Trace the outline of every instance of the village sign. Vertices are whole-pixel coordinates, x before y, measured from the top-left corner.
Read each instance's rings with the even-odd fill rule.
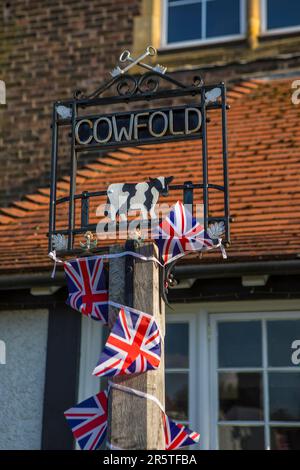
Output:
[[[152,56],[157,52],[150,45],[141,56],[135,59],[125,50],[121,55],[119,61],[126,64],[122,69],[119,65],[111,72],[112,78],[88,95],[78,89],[72,98],[54,103],[52,123],[52,152],[49,229],[49,252],[53,249],[55,240],[64,240],[59,246],[66,254],[78,250],[78,246],[84,246],[76,241],[78,235],[95,233],[98,225],[90,220],[90,200],[101,197],[110,202],[114,194],[128,195],[125,203],[131,207],[131,202],[140,198],[152,204],[158,202],[158,195],[168,191],[183,191],[183,204],[189,204],[193,207],[196,190],[202,194],[200,202],[203,206],[203,222],[205,230],[211,222],[222,222],[225,228],[224,243],[230,242],[227,155],[226,111],[227,109],[225,84],[205,85],[200,76],[194,76],[191,82],[187,84],[180,82],[172,75],[166,73],[166,68],[158,64],[153,66],[144,62],[145,57]],[[170,175],[151,174],[148,181],[120,181],[113,194],[104,188],[76,193],[76,179],[78,162],[83,163],[85,153],[92,152],[101,158],[106,150],[117,149],[123,146],[131,147],[199,138],[199,162],[190,165],[200,165],[202,175],[200,181],[171,181]],[[221,139],[220,167],[223,174],[219,181],[209,181],[208,144],[207,145],[208,124],[211,118],[207,113],[214,113],[219,115]],[[69,195],[59,195],[57,189],[58,161],[61,145],[65,147],[67,135],[70,150]],[[209,203],[211,191],[217,191],[222,195],[223,207],[215,217],[210,211]],[[138,66],[148,70],[143,75],[132,75],[128,73],[132,66]],[[65,216],[66,221],[60,220],[58,229],[57,214]],[[66,210],[58,212],[58,208],[65,203]],[[75,217],[77,206],[80,210],[80,217]],[[151,188],[152,199],[146,197]],[[149,103],[157,103],[161,105],[149,106]],[[114,207],[120,214],[120,208],[115,205]],[[62,132],[62,128],[67,128],[67,132]],[[157,188],[154,194],[153,185]]]

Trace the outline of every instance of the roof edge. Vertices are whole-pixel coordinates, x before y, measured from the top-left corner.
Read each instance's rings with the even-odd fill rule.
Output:
[[[241,262],[225,263],[201,264],[194,265],[188,264],[177,265],[174,269],[174,274],[177,279],[196,278],[208,279],[215,278],[221,278],[233,276],[238,277],[243,275],[266,274],[281,275],[296,274],[300,274],[300,259],[298,260],[288,260]],[[55,278],[51,278],[51,272],[50,272],[29,273],[5,275],[0,275],[0,290],[11,290],[26,289],[34,287],[53,286],[65,286],[65,277],[63,271],[57,271]]]

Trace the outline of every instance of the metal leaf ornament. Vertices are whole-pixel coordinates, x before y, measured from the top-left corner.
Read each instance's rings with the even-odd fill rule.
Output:
[[[214,240],[219,240],[224,232],[225,230],[225,225],[223,221],[219,222],[215,222],[209,225],[207,232],[210,238]]]
[[[72,117],[72,112],[71,108],[62,105],[58,105],[56,108],[56,111],[62,119],[67,119]]]
[[[56,251],[64,250],[67,249],[67,240],[64,235],[60,234],[55,234],[57,235],[53,235],[52,242],[53,249]]]

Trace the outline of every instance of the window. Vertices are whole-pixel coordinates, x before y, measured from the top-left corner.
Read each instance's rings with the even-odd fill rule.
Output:
[[[166,411],[169,417],[174,420],[183,423],[188,423],[189,419],[189,405],[188,401],[189,393],[189,326],[187,322],[167,323],[167,330],[165,340],[166,350],[166,380],[165,384],[166,388]]]
[[[247,316],[222,315],[214,320],[214,349],[212,353],[215,362],[214,369],[213,390],[215,403],[214,408],[215,421],[214,426],[214,443],[217,448],[224,450],[288,449],[289,450],[300,450],[300,402],[299,398],[300,380],[299,360],[300,354],[300,315],[289,315],[283,313],[279,315],[263,314],[254,314]]]
[[[183,305],[179,304],[174,307],[176,313],[166,315],[165,359],[166,377],[166,410],[171,419],[186,425],[201,434],[199,446],[193,446],[193,450],[200,449],[300,449],[300,312],[215,314],[210,315],[197,304]],[[102,333],[102,328],[94,328],[94,323],[83,317],[83,335],[79,401],[99,391],[99,383],[91,373],[106,339],[107,329]],[[101,387],[105,387],[105,382],[101,381]]]
[[[245,0],[164,0],[164,33],[163,46],[169,46],[190,45],[194,44],[215,42],[235,39],[245,35]]]
[[[273,33],[289,31],[295,31],[300,29],[300,4],[299,0],[262,0],[262,28],[264,32]]]

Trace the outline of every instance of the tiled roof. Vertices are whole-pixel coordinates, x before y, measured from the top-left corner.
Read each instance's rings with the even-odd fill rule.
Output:
[[[267,80],[243,82],[228,92],[231,109],[228,113],[229,168],[230,184],[230,211],[233,218],[232,229],[232,244],[228,251],[228,262],[248,260],[296,259],[300,254],[300,107],[291,103],[291,81],[286,80]],[[78,191],[107,189],[108,184],[115,182],[144,181],[150,176],[175,176],[174,183],[180,184],[187,180],[201,183],[201,142],[193,140],[184,142],[163,144],[159,146],[148,146],[141,148],[128,148],[113,152],[78,171]],[[0,274],[27,271],[38,271],[49,269],[51,264],[47,256],[48,202],[49,189],[42,188],[0,212],[0,249],[1,263]],[[209,136],[209,181],[216,183],[221,181],[220,136],[220,123],[213,121],[208,124]],[[221,195],[212,195],[211,213],[217,214],[222,204]],[[204,254],[201,263],[222,260],[219,252]],[[68,195],[68,177],[58,183],[59,195]],[[173,194],[163,202],[175,202],[182,194]]]

